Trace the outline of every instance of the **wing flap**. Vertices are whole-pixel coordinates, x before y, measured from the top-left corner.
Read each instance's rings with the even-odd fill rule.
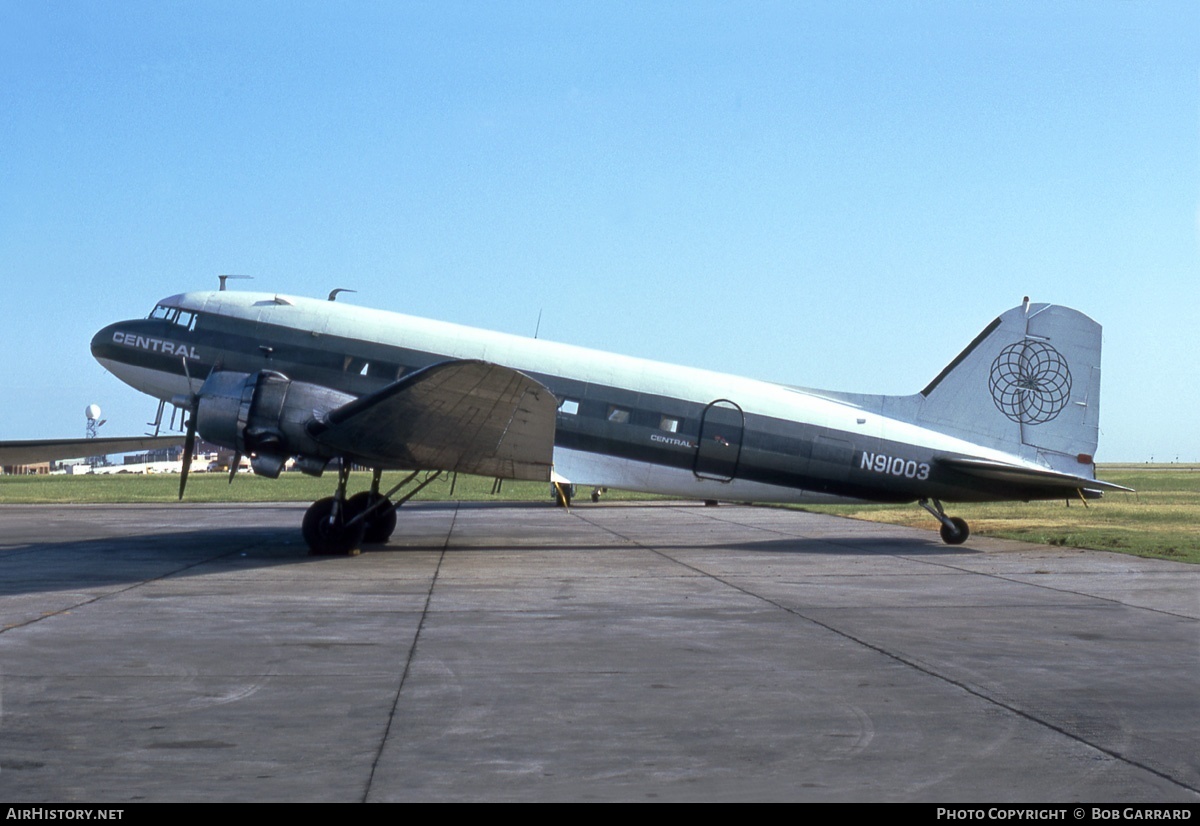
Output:
[[[182,445],[185,439],[181,436],[165,436],[117,437],[109,438],[24,440],[0,442],[0,465],[26,465],[49,461],[168,448]]]
[[[308,427],[312,437],[359,462],[377,467],[451,471],[514,479],[549,481],[558,401],[546,386],[517,371],[479,360],[445,362],[424,368],[372,394],[342,406]]]
[[[1075,489],[1132,492],[1133,489],[1093,478],[1078,476],[1048,469],[1043,470],[982,459],[966,458],[942,458],[937,460],[937,464],[977,477],[1017,485],[1059,488],[1066,490]]]

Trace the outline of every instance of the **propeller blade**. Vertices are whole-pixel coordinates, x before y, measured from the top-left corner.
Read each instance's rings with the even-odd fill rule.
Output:
[[[235,452],[232,459],[230,469],[230,473],[228,482],[231,484],[238,470],[242,456],[240,452]]]
[[[184,450],[180,479],[179,500],[183,500],[187,479],[195,448],[196,432],[196,422],[197,414],[194,408],[190,414],[185,437]]]

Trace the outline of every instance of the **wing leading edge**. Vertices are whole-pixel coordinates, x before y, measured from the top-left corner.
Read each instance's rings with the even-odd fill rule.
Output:
[[[548,388],[518,371],[478,360],[458,360],[433,365],[405,377],[383,389],[339,407],[308,426],[311,437],[363,464],[392,469],[442,470],[513,479],[547,481],[550,477],[558,401]]]
[[[0,465],[25,465],[48,461],[176,447],[183,444],[184,436],[142,436],[138,437],[118,437],[110,438],[25,440],[0,442]]]

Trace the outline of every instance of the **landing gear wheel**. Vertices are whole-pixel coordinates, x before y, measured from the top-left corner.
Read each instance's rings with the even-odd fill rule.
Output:
[[[363,542],[371,544],[386,544],[397,526],[397,515],[395,507],[389,503],[376,511],[366,530]]]
[[[953,526],[947,525],[943,523],[940,530],[940,534],[944,543],[950,545],[959,545],[965,542],[970,533],[969,527],[964,519],[957,517],[948,517]]]
[[[368,544],[385,544],[394,531],[397,523],[396,508],[389,503],[375,510],[363,521],[364,531],[362,542]],[[350,520],[367,509],[382,498],[381,494],[363,491],[350,497],[345,504],[346,519]]]
[[[360,522],[352,526],[346,526],[347,510],[344,506],[336,522],[332,517],[335,499],[331,496],[317,501],[306,511],[302,524],[302,534],[312,553],[318,555],[335,555],[348,554],[358,549],[363,540],[365,522]]]
[[[552,484],[552,490],[556,506],[569,508],[574,497],[575,493],[575,486],[572,484]]]

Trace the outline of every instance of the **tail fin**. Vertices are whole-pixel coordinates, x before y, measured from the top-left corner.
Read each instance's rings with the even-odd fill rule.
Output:
[[[1098,440],[1101,326],[1077,310],[1049,304],[1030,304],[1027,298],[1023,305],[1008,311],[995,320],[919,394],[908,398],[915,403],[914,421],[923,426],[1017,455],[1062,473],[1094,475],[1091,468]]]

